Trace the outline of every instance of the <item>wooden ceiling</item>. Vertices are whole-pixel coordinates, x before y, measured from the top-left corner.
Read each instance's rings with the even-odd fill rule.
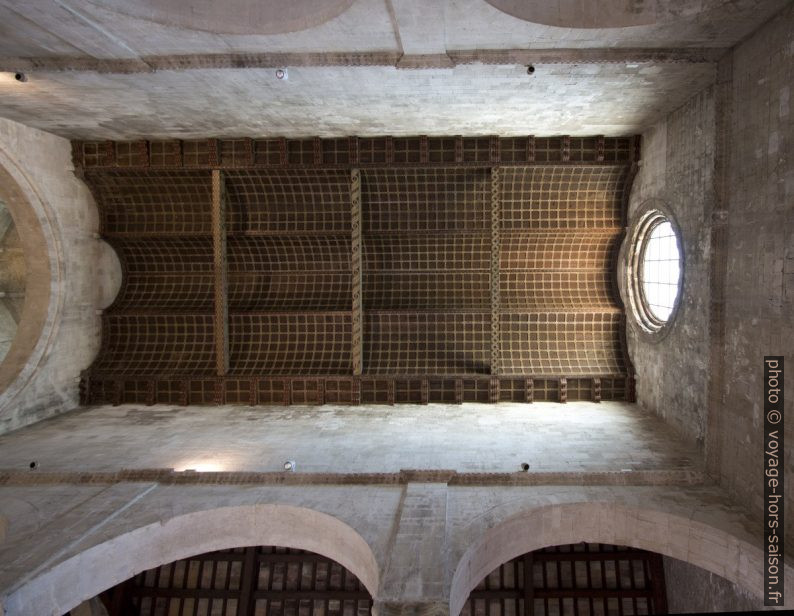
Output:
[[[632,371],[624,343],[625,317],[616,289],[617,250],[624,231],[626,200],[639,155],[639,138],[384,137],[380,138],[93,142],[73,142],[75,168],[93,190],[100,212],[102,237],[115,248],[123,269],[122,287],[114,304],[103,314],[102,350],[83,380],[84,403],[360,403],[633,399]]]
[[[261,546],[223,550],[195,556],[147,570],[103,593],[101,598],[111,616],[155,616],[159,614],[178,614],[246,616],[369,616],[373,603],[372,597],[355,575],[331,559],[306,551],[277,547]],[[625,616],[668,613],[662,555],[617,545],[579,543],[544,548],[527,553],[502,564],[484,578],[470,594],[459,616]]]

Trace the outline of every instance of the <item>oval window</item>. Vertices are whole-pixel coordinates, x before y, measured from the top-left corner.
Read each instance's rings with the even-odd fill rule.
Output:
[[[658,332],[672,320],[678,306],[682,279],[682,263],[680,237],[676,227],[668,217],[657,209],[645,215],[638,225],[633,246],[631,287],[635,312],[639,322],[649,332]]]

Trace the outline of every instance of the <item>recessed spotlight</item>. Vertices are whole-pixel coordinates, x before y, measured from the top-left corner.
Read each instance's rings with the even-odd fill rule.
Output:
[[[531,75],[534,74],[535,70],[535,69],[534,65],[528,65],[527,68],[527,74]]]
[[[526,472],[529,470],[530,466],[528,463],[525,462],[521,464],[521,470],[525,472]]]
[[[288,460],[286,461],[285,461],[283,466],[285,471],[291,472],[295,472],[296,468],[296,465],[294,460]]]
[[[276,78],[280,80],[288,80],[288,70],[285,68],[278,68],[280,69],[276,69],[275,74]]]
[[[16,81],[21,82],[27,82],[28,80],[27,75],[26,77],[25,73],[20,72],[16,72],[14,77]]]
[[[36,461],[31,461],[29,464],[29,468],[32,470],[36,469],[38,466],[38,462]]]

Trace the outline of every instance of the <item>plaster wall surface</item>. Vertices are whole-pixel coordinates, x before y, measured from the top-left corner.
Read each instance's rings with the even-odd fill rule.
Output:
[[[295,460],[298,472],[367,473],[397,472],[401,469],[448,469],[463,472],[515,472],[525,461],[533,472],[586,472],[636,470],[701,470],[703,461],[695,448],[685,443],[658,418],[629,404],[614,402],[591,403],[571,402],[566,404],[538,402],[530,405],[505,403],[497,404],[364,406],[280,407],[182,407],[129,405],[81,409],[0,438],[0,469],[26,470],[34,459],[40,472],[106,472],[142,467],[224,471],[281,471],[285,460]]]
[[[215,13],[220,20],[214,28],[192,29],[175,25],[186,20],[174,2],[172,19],[154,17],[167,11],[167,7],[148,12],[145,1],[41,0],[34,2],[0,1],[8,27],[0,44],[0,57],[56,57],[131,58],[168,54],[195,54],[268,51],[281,53],[399,51],[401,47],[408,55],[460,49],[507,49],[533,47],[542,48],[623,47],[682,47],[698,45],[726,48],[750,32],[785,5],[785,0],[733,0],[729,3],[672,0],[654,3],[656,23],[628,28],[568,28],[564,19],[557,28],[513,17],[482,0],[459,0],[431,3],[435,6],[413,0],[356,0],[347,10],[322,24],[284,34],[228,34],[240,29],[239,15],[257,16],[256,0],[229,0],[226,19]],[[305,19],[305,26],[311,26],[315,19]],[[573,14],[571,22],[578,22],[581,16]],[[243,23],[257,33],[266,27],[255,28]]]
[[[462,65],[451,68],[404,70],[389,66],[361,66],[339,67],[305,66],[289,67],[289,80],[279,82],[270,68],[166,70],[128,74],[109,74],[86,71],[28,71],[28,82],[20,84],[0,74],[0,115],[70,138],[107,139],[276,136],[297,137],[325,137],[393,135],[551,135],[555,134],[623,136],[637,132],[684,102],[692,91],[699,90],[713,79],[713,63],[631,64],[580,64],[568,63],[542,65],[531,77],[524,65]]]
[[[301,137],[363,135],[526,134],[625,135],[649,128],[713,80],[715,60],[788,4],[783,0],[747,0],[655,3],[655,23],[624,28],[573,28],[548,26],[513,17],[482,0],[458,0],[429,4],[412,0],[359,0],[326,23],[282,35],[229,34],[223,23],[213,32],[147,20],[146,5],[133,2],[116,3],[116,8],[91,0],[21,2],[2,0],[4,32],[0,47],[0,115],[70,138],[111,139],[271,136]],[[276,67],[289,68],[289,80],[276,80]],[[20,85],[12,74],[23,69],[29,80]],[[537,64],[534,75],[527,75],[527,64]],[[243,12],[251,0],[239,0]]]
[[[789,478],[794,476],[794,355],[794,154],[794,4],[787,9],[734,51],[732,65],[733,83],[731,92],[732,122],[729,128],[730,158],[727,177],[726,254],[723,310],[725,333],[723,393],[719,410],[717,444],[720,453],[719,476],[724,485],[752,511],[762,511],[764,422],[763,395],[763,356],[784,354],[787,364],[785,391],[785,465]],[[794,481],[786,482],[785,500],[794,503]],[[786,529],[788,536],[794,535],[794,516],[788,515]]]
[[[87,367],[98,349],[100,324],[95,312],[118,281],[119,272],[113,269],[114,262],[102,249],[102,244],[91,236],[97,229],[96,209],[87,187],[72,174],[70,143],[61,138],[11,121],[0,119],[0,150],[33,189],[37,197],[46,207],[49,217],[47,221],[53,240],[57,269],[51,276],[50,303],[55,302],[56,308],[50,315],[52,325],[44,354],[31,370],[23,387],[14,396],[0,395],[0,433],[17,428],[75,407],[78,403],[77,380],[81,369]]]
[[[645,336],[634,318],[628,317],[628,336],[629,351],[636,371],[638,403],[654,411],[689,440],[703,444],[706,430],[708,400],[710,264],[712,249],[710,244],[711,216],[714,205],[715,89],[710,86],[700,92],[643,135],[643,161],[632,191],[628,223],[634,223],[639,208],[649,202],[666,209],[678,224],[683,244],[684,271],[679,310],[665,338],[652,341]]]
[[[686,560],[741,585],[751,593],[759,593],[762,584],[761,553],[755,544],[756,526],[739,508],[725,501],[717,488],[701,486],[544,486],[534,487],[478,486],[456,487],[437,482],[390,485],[237,485],[232,484],[168,485],[147,482],[88,485],[2,485],[0,503],[9,522],[7,541],[0,546],[4,566],[0,574],[0,602],[12,616],[58,614],[144,569],[207,551],[234,546],[272,544],[311,549],[339,561],[364,581],[378,603],[434,606],[435,613],[457,613],[471,588],[497,565],[523,553],[549,545],[588,541],[634,546]]]
[[[721,577],[683,561],[665,556],[663,560],[669,614],[756,611],[764,609],[763,601],[745,590]]]

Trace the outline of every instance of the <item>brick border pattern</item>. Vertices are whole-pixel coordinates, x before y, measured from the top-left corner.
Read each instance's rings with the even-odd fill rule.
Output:
[[[0,486],[52,485],[57,484],[109,484],[133,482],[157,483],[167,485],[402,485],[409,483],[444,483],[451,486],[530,486],[553,485],[588,486],[599,485],[634,486],[698,486],[707,484],[707,476],[703,471],[685,469],[669,470],[598,471],[564,472],[560,471],[540,472],[460,472],[453,470],[418,470],[406,469],[391,473],[308,473],[240,471],[200,472],[190,470],[178,471],[167,468],[153,468],[98,472],[0,469]]]
[[[327,168],[347,169],[385,166],[464,167],[523,166],[530,164],[565,164],[610,165],[635,162],[638,137],[494,137],[380,137],[372,138],[352,137],[333,139],[312,138],[308,139],[267,138],[263,139],[220,139],[117,142],[111,141],[72,141],[73,164],[78,172],[89,169],[236,169]]]
[[[633,396],[630,380],[624,375],[566,378],[536,378],[520,375],[494,377],[487,375],[479,377],[455,375],[377,376],[303,377],[222,377],[153,379],[145,377],[113,378],[87,374],[81,379],[80,394],[82,405],[122,404],[219,405],[223,404],[258,405],[387,404],[408,403],[417,404],[477,402],[481,403],[551,401],[627,401]]]

